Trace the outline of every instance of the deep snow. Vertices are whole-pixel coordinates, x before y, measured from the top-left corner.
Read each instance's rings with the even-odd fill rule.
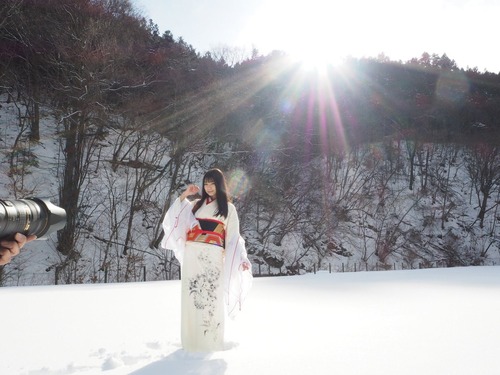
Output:
[[[299,375],[325,374],[444,375],[500,375],[500,267],[470,267],[464,268],[346,273],[322,273],[287,277],[257,278],[243,310],[234,322],[227,323],[227,350],[213,353],[185,353],[180,346],[180,281],[116,284],[76,285],[0,288],[0,305],[3,310],[0,370],[1,375],[120,374],[149,375],[172,374],[235,375],[276,374]]]

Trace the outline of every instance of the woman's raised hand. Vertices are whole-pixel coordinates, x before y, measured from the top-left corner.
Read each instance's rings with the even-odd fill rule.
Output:
[[[190,196],[194,195],[198,193],[200,189],[196,185],[192,184],[190,184],[187,188],[181,195],[180,197],[181,201]]]

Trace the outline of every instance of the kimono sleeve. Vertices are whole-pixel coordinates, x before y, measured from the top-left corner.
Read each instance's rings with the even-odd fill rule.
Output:
[[[248,259],[244,240],[240,234],[239,227],[239,221],[235,207],[231,204],[229,205],[228,220],[226,228],[226,249],[224,269],[225,287],[225,295],[226,311],[229,317],[234,318],[237,313],[241,308],[242,304],[248,293],[251,287],[253,279],[251,268],[248,270],[243,270],[242,263],[250,263]]]
[[[192,213],[192,205],[186,198],[182,201],[178,197],[171,207],[170,207],[165,215],[162,225],[164,232],[164,236],[161,242],[161,248],[172,250],[180,263],[182,265],[187,233],[196,223],[196,219]]]

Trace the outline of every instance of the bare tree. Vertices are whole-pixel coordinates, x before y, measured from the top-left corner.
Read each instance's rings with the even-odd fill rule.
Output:
[[[470,147],[466,159],[466,168],[473,188],[476,194],[479,210],[477,218],[480,224],[480,228],[484,228],[484,222],[486,213],[495,208],[500,202],[496,201],[489,205],[489,201],[491,196],[500,183],[500,147],[489,144],[484,143]]]

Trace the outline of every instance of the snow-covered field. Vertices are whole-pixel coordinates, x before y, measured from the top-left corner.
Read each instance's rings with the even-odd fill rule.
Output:
[[[0,351],[0,375],[119,374],[151,375],[192,374],[215,375],[277,374],[300,375],[339,374],[430,375],[500,375],[500,267],[470,267],[463,268],[351,273],[322,273],[288,277],[257,278],[244,308],[236,320],[227,324],[227,350],[213,353],[185,353],[180,346],[180,281],[117,284],[78,285],[0,288],[0,305],[2,309]]]

